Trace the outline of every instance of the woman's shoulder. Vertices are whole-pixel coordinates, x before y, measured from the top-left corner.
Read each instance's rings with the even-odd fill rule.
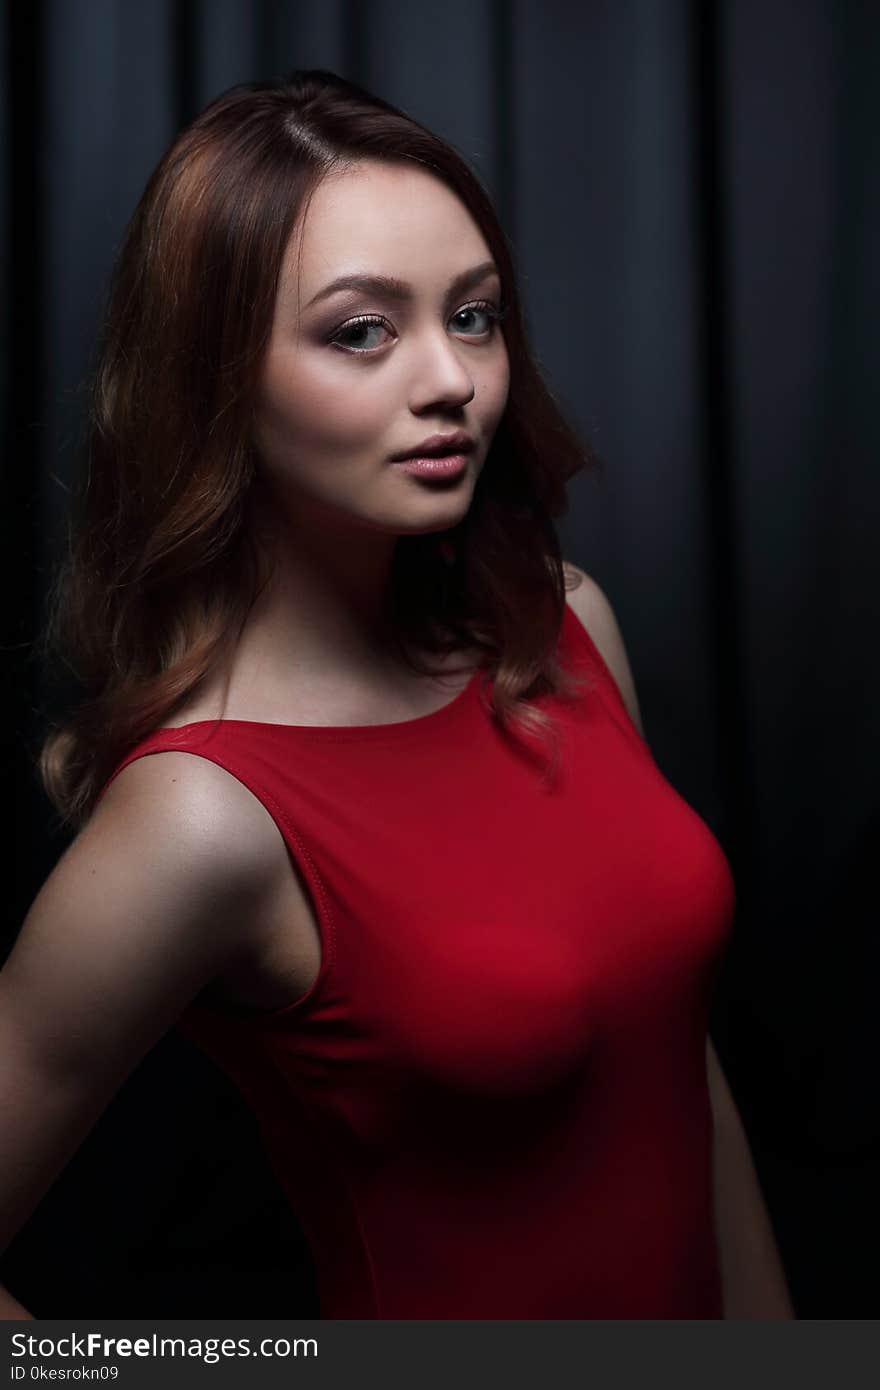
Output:
[[[209,758],[182,749],[159,748],[134,758],[116,774],[86,828],[96,848],[151,855],[163,882],[174,894],[183,891],[254,895],[274,876],[284,849],[272,817],[255,794],[231,772]],[[126,832],[130,826],[137,826],[137,837]]]
[[[625,644],[613,606],[604,591],[593,577],[572,563],[563,561],[566,577],[566,602],[585,629],[613,677],[635,727],[644,738],[644,732],[635,684]],[[568,588],[569,576],[573,586]]]
[[[21,1055],[34,1059],[34,1083],[63,1104],[80,1104],[86,1096],[106,1099],[110,1083],[116,1084],[172,1024],[195,995],[248,952],[267,897],[266,865],[271,842],[259,832],[259,816],[220,768],[183,752],[165,751],[133,760],[120,771],[81,830],[61,856],[32,903],[3,972],[4,1024],[15,1029]]]

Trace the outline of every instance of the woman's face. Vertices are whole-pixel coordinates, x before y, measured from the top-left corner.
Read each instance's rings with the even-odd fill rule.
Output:
[[[507,398],[510,367],[501,328],[486,310],[501,308],[501,287],[487,243],[468,210],[439,178],[417,168],[370,161],[325,178],[316,190],[301,227],[291,239],[279,285],[272,333],[253,425],[259,469],[276,499],[300,521],[361,526],[390,533],[421,533],[451,528],[465,515]],[[475,443],[458,478],[425,480],[391,464],[391,455],[412,452],[427,436],[464,430]],[[351,276],[393,277],[408,286],[405,298],[380,287],[326,290],[338,277]]]

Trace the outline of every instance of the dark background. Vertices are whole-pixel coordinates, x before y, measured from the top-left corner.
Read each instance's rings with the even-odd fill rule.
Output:
[[[6,5],[0,36],[2,354],[3,776],[11,818],[4,888],[9,942],[64,846],[33,768],[49,692],[30,651],[62,537],[74,451],[84,422],[84,379],[112,256],[149,174],[182,125],[229,85],[312,65],[359,80],[447,137],[472,164],[494,197],[518,265],[532,338],[552,391],[603,460],[603,472],[574,480],[563,551],[597,579],[613,602],[630,654],[650,744],[665,775],[717,833],[734,867],[740,909],[713,1010],[713,1035],[748,1130],[800,1318],[875,1317],[880,1309],[875,1272],[880,1223],[877,852],[880,431],[878,424],[880,4],[807,0],[611,0],[577,4],[467,0],[274,3],[251,0],[34,0]],[[36,1316],[315,1316],[310,1254],[267,1169],[250,1115],[229,1083],[184,1039],[170,1034],[137,1069],[6,1254],[0,1276]]]

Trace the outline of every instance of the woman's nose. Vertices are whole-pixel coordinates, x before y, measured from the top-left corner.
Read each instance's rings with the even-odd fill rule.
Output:
[[[412,408],[419,409],[426,407],[438,400],[464,405],[474,397],[474,383],[472,374],[463,360],[461,349],[449,341],[448,334],[429,335],[419,347],[414,362],[412,384]]]

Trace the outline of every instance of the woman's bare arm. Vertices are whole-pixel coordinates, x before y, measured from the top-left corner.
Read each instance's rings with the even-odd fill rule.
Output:
[[[796,1317],[772,1223],[764,1200],[744,1126],[711,1040],[707,1038],[707,1071],[714,1124],[713,1163],[715,1216],[726,1320],[790,1320]]]
[[[239,957],[260,911],[277,863],[277,846],[266,832],[266,815],[250,792],[220,767],[185,752],[165,751],[133,761],[111,784],[89,822],[60,859],[33,902],[0,977],[0,1250],[4,1249],[26,1221],[128,1075],[173,1024],[191,998]],[[0,1298],[0,1318],[30,1316],[10,1294]]]

